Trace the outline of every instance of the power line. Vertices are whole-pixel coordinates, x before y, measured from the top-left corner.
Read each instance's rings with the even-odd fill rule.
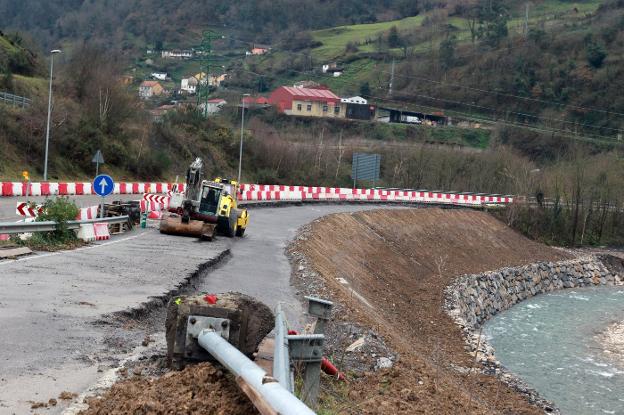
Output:
[[[586,137],[580,136],[575,134],[571,136],[569,130],[551,129],[547,129],[528,126],[521,124],[511,123],[505,120],[504,124],[509,125],[513,125],[519,128],[526,128],[538,131],[557,133],[564,133],[569,137],[577,139],[580,138],[589,138],[594,140],[598,139],[608,141],[613,141],[612,137],[597,135]],[[416,97],[451,103],[458,105],[471,106],[469,107],[478,108],[493,112],[495,115],[498,111],[495,109],[464,102],[432,97],[424,95],[416,95]],[[580,125],[572,121],[540,117],[535,115],[516,112],[511,111],[513,114],[525,117],[533,118],[539,120],[554,121],[576,125]],[[616,129],[608,127],[601,127],[589,124],[579,124],[583,126],[596,129],[605,129],[619,131],[624,131],[624,130]],[[405,104],[405,101],[390,100],[386,98],[370,96],[378,100]],[[289,69],[292,71],[303,74],[307,76],[319,77],[322,75]],[[421,108],[428,108],[437,110],[448,111],[448,109],[421,105],[416,104]],[[461,112],[453,111],[468,118],[475,118],[472,114],[469,115]],[[240,40],[230,36],[231,39],[247,44],[248,42]],[[343,81],[343,83],[348,84],[355,85],[353,82]],[[262,75],[246,70],[242,70],[252,73],[257,76]],[[499,119],[489,121],[501,123]],[[307,55],[300,52],[293,52],[296,54]],[[478,92],[489,92],[486,89]],[[379,87],[373,87],[376,89],[384,89]],[[432,82],[441,83],[438,80]]]
[[[471,90],[476,92],[492,94],[515,98],[530,101],[554,105],[582,110],[600,112],[613,115],[624,116],[624,113],[616,112],[593,107],[586,107],[570,104],[566,104],[554,101],[550,101],[527,97],[520,96],[512,94],[484,89],[462,85],[433,80],[422,77],[410,75],[401,75],[395,73],[394,77],[415,79],[438,84],[449,87],[453,87]],[[389,74],[387,71],[379,71],[382,73]]]
[[[544,104],[552,105],[584,111],[591,111],[624,117],[624,113],[604,109],[595,107],[582,106],[571,104],[566,104],[559,102],[521,96],[505,92],[496,91],[457,84],[448,83],[417,76],[396,74],[394,70],[394,77],[409,79],[415,79],[433,83],[445,86],[450,86],[470,90],[477,92],[496,95]],[[504,47],[506,48],[489,49],[488,52],[503,51],[517,49],[517,47]],[[281,50],[283,52],[307,56],[312,55],[301,52]],[[249,42],[229,36],[229,38],[242,43],[249,44]],[[599,127],[606,129],[620,131],[624,130],[616,129],[608,127]],[[424,51],[432,52],[437,49],[432,48],[428,48]],[[393,74],[386,71],[379,71],[381,72],[392,76]],[[473,54],[468,54],[461,57],[469,56]],[[481,52],[473,52],[476,54]],[[567,123],[575,123],[569,121]]]
[[[480,117],[474,115],[459,111],[413,103],[371,95],[369,97],[377,101],[381,101],[402,104],[410,104],[414,107],[437,111],[445,111],[473,120],[480,122],[500,124],[533,131],[555,134],[581,141],[591,142],[595,143],[599,141],[605,144],[616,145],[622,145],[623,143],[614,142],[614,138],[608,136],[596,135],[583,135],[573,134],[571,131],[552,128],[526,125],[503,120]],[[314,77],[322,77],[318,74],[310,74],[302,71],[292,70],[291,71]],[[241,70],[245,71],[257,76],[262,76],[254,72],[242,68]],[[372,86],[375,89],[384,91],[385,89],[380,86]],[[481,108],[493,111],[493,109],[485,107]],[[343,82],[352,84],[354,82]],[[474,107],[480,107],[476,105]]]

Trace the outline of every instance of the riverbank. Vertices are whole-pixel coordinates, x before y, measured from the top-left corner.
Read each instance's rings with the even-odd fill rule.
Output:
[[[611,324],[602,332],[596,336],[596,340],[602,345],[605,357],[624,368],[624,321]]]
[[[619,272],[621,265],[616,257],[604,256],[588,256],[565,261],[551,262],[541,262],[518,267],[510,267],[478,274],[465,275],[458,278],[444,290],[446,294],[445,309],[462,330],[470,352],[485,366],[485,372],[497,376],[510,386],[528,397],[530,401],[550,412],[556,411],[554,404],[542,398],[539,393],[522,379],[504,368],[497,359],[494,348],[488,343],[481,330],[484,323],[494,316],[520,302],[540,294],[566,289],[600,286],[618,286],[624,284],[624,277]]]
[[[571,259],[567,252],[547,247],[529,240],[486,213],[467,210],[406,209],[402,210],[385,210],[328,216],[303,229],[295,244],[290,249],[293,268],[293,280],[302,295],[312,294],[333,300],[338,306],[328,330],[332,335],[327,351],[341,369],[347,371],[351,380],[346,397],[338,390],[330,389],[329,398],[341,398],[338,414],[404,414],[427,413],[452,414],[461,413],[480,414],[503,413],[526,414],[543,414],[543,410],[529,402],[524,396],[495,377],[482,373],[473,355],[467,352],[461,329],[444,311],[445,289],[459,275],[484,272],[506,266],[520,266],[540,261],[551,262]],[[372,351],[367,345],[372,339],[383,339],[383,358],[388,356],[392,367],[363,369],[349,362],[362,358],[379,358],[379,344]],[[359,351],[351,352],[346,349],[361,339],[364,344]],[[352,332],[361,333],[364,327],[366,335],[351,336]]]

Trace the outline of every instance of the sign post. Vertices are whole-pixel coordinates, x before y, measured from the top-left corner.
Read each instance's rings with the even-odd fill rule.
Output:
[[[99,174],[99,164],[103,164],[105,163],[102,152],[98,149],[94,156],[91,162],[96,164],[96,176],[100,175]]]
[[[94,192],[98,195],[102,197],[101,203],[100,214],[100,218],[104,218],[104,199],[107,195],[111,194],[114,190],[114,181],[110,176],[105,174],[100,175],[96,176],[92,184]]]

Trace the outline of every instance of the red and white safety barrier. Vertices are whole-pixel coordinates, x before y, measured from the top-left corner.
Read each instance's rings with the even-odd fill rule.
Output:
[[[13,182],[0,182],[0,197],[32,196],[77,195],[93,195],[92,183],[88,182],[47,182],[35,183]],[[161,182],[157,183],[121,182],[115,184],[113,194],[137,194],[150,193],[163,194],[177,189],[177,191],[184,191],[185,184],[165,183]]]
[[[110,239],[110,235],[108,227],[108,224],[104,223],[95,223],[94,225],[93,223],[94,230],[95,240],[106,240]]]
[[[80,220],[82,221],[86,220],[95,219],[97,218],[98,210],[99,206],[92,206],[90,207],[84,208],[80,208],[80,210],[76,218],[76,220]]]
[[[239,194],[239,200],[244,201],[344,201],[371,202],[393,202],[467,206],[504,205],[513,203],[513,196],[426,191],[428,190],[398,190],[376,189],[359,189],[303,186],[268,185],[250,184],[241,184]]]
[[[166,211],[169,206],[171,192],[167,192],[167,196],[151,194],[144,194],[142,199],[140,201],[140,209],[141,213],[148,213],[148,219],[160,219],[162,216],[162,211]]]

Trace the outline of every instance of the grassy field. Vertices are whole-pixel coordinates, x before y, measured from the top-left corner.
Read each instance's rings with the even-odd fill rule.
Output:
[[[425,14],[392,21],[369,24],[362,24],[336,27],[312,32],[313,38],[323,44],[312,51],[315,58],[321,60],[331,60],[336,59],[344,55],[346,46],[350,42],[356,43],[360,52],[372,52],[376,49],[374,40],[380,35],[384,35],[392,26],[396,26],[399,32],[412,31],[422,28],[422,30],[431,30],[423,27],[423,22],[429,14]],[[542,22],[549,23],[555,21],[583,18],[585,14],[594,12],[601,5],[601,0],[591,0],[575,3],[559,0],[548,0],[529,8],[529,26],[534,26]],[[460,17],[448,17],[448,24],[456,29],[454,33],[460,41],[470,41],[470,34],[467,20]],[[509,21],[508,25],[510,32],[522,32],[524,23],[524,3],[521,3],[516,10],[512,10],[512,17]],[[415,52],[429,49],[432,44],[436,47],[445,34],[439,33],[433,41],[409,45]]]

